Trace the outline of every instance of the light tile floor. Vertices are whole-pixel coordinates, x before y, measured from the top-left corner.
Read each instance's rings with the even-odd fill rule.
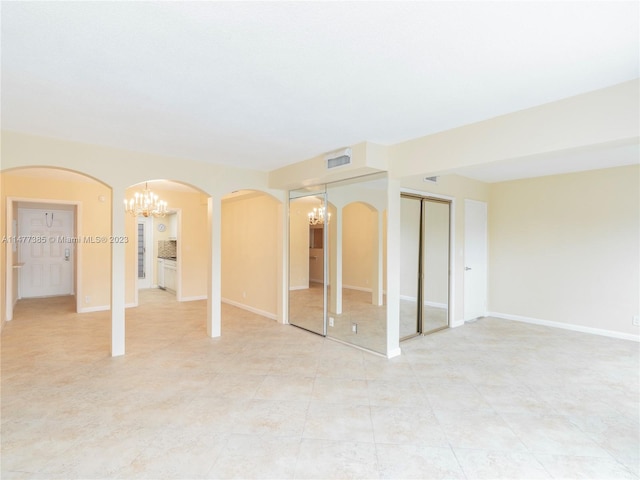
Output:
[[[178,303],[164,291],[141,291],[141,307],[127,310],[127,356],[109,358],[110,325],[108,312],[75,315],[68,298],[19,301],[15,318],[2,331],[1,479],[48,479],[347,478],[421,478],[514,479],[559,478],[639,479],[639,412],[638,343],[488,318],[403,343],[403,355],[390,361],[223,304],[223,337],[214,340],[205,336],[204,302]]]

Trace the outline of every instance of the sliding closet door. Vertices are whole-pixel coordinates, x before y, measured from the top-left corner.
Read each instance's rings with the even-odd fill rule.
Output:
[[[401,196],[401,249],[400,256],[401,260],[400,267],[401,274],[400,279],[400,339],[407,339],[420,333],[419,316],[420,269],[421,243],[421,198]]]
[[[449,250],[450,240],[450,202],[428,199],[423,199],[423,212],[422,221],[423,225],[422,246],[422,333],[429,333],[449,326],[449,274],[450,254]]]
[[[316,191],[310,195],[308,191],[290,191],[289,210],[289,323],[321,335],[326,335],[326,297],[327,293],[326,270],[326,227],[321,223],[309,218],[309,214],[314,212],[318,213],[326,204],[326,196],[323,186],[322,191]]]
[[[401,199],[401,267],[400,290],[400,339],[407,339],[419,334],[427,334],[449,326],[450,229],[450,202],[432,198],[408,195],[403,195]]]

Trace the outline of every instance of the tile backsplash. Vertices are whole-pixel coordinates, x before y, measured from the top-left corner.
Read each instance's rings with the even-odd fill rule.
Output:
[[[158,257],[162,258],[175,257],[177,256],[177,240],[159,240],[158,243]]]

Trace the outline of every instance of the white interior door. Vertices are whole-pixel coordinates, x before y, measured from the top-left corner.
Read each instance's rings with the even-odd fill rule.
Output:
[[[487,312],[487,203],[471,200],[465,200],[465,231],[464,262],[465,267],[464,278],[464,317],[465,321],[485,316]]]
[[[74,216],[73,211],[18,208],[18,234],[22,240],[18,245],[19,261],[24,264],[20,272],[19,295],[22,298],[62,295],[69,295],[73,293],[74,254],[75,243],[66,240],[73,240],[74,224]]]

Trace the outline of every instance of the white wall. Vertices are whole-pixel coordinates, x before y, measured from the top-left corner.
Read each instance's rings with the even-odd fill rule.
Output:
[[[639,271],[640,220],[639,166],[629,166],[609,169],[491,184],[489,214],[489,310],[502,315],[522,317],[586,329],[596,329],[628,335],[638,335],[638,327],[632,326],[632,316],[639,313],[640,298]]]

